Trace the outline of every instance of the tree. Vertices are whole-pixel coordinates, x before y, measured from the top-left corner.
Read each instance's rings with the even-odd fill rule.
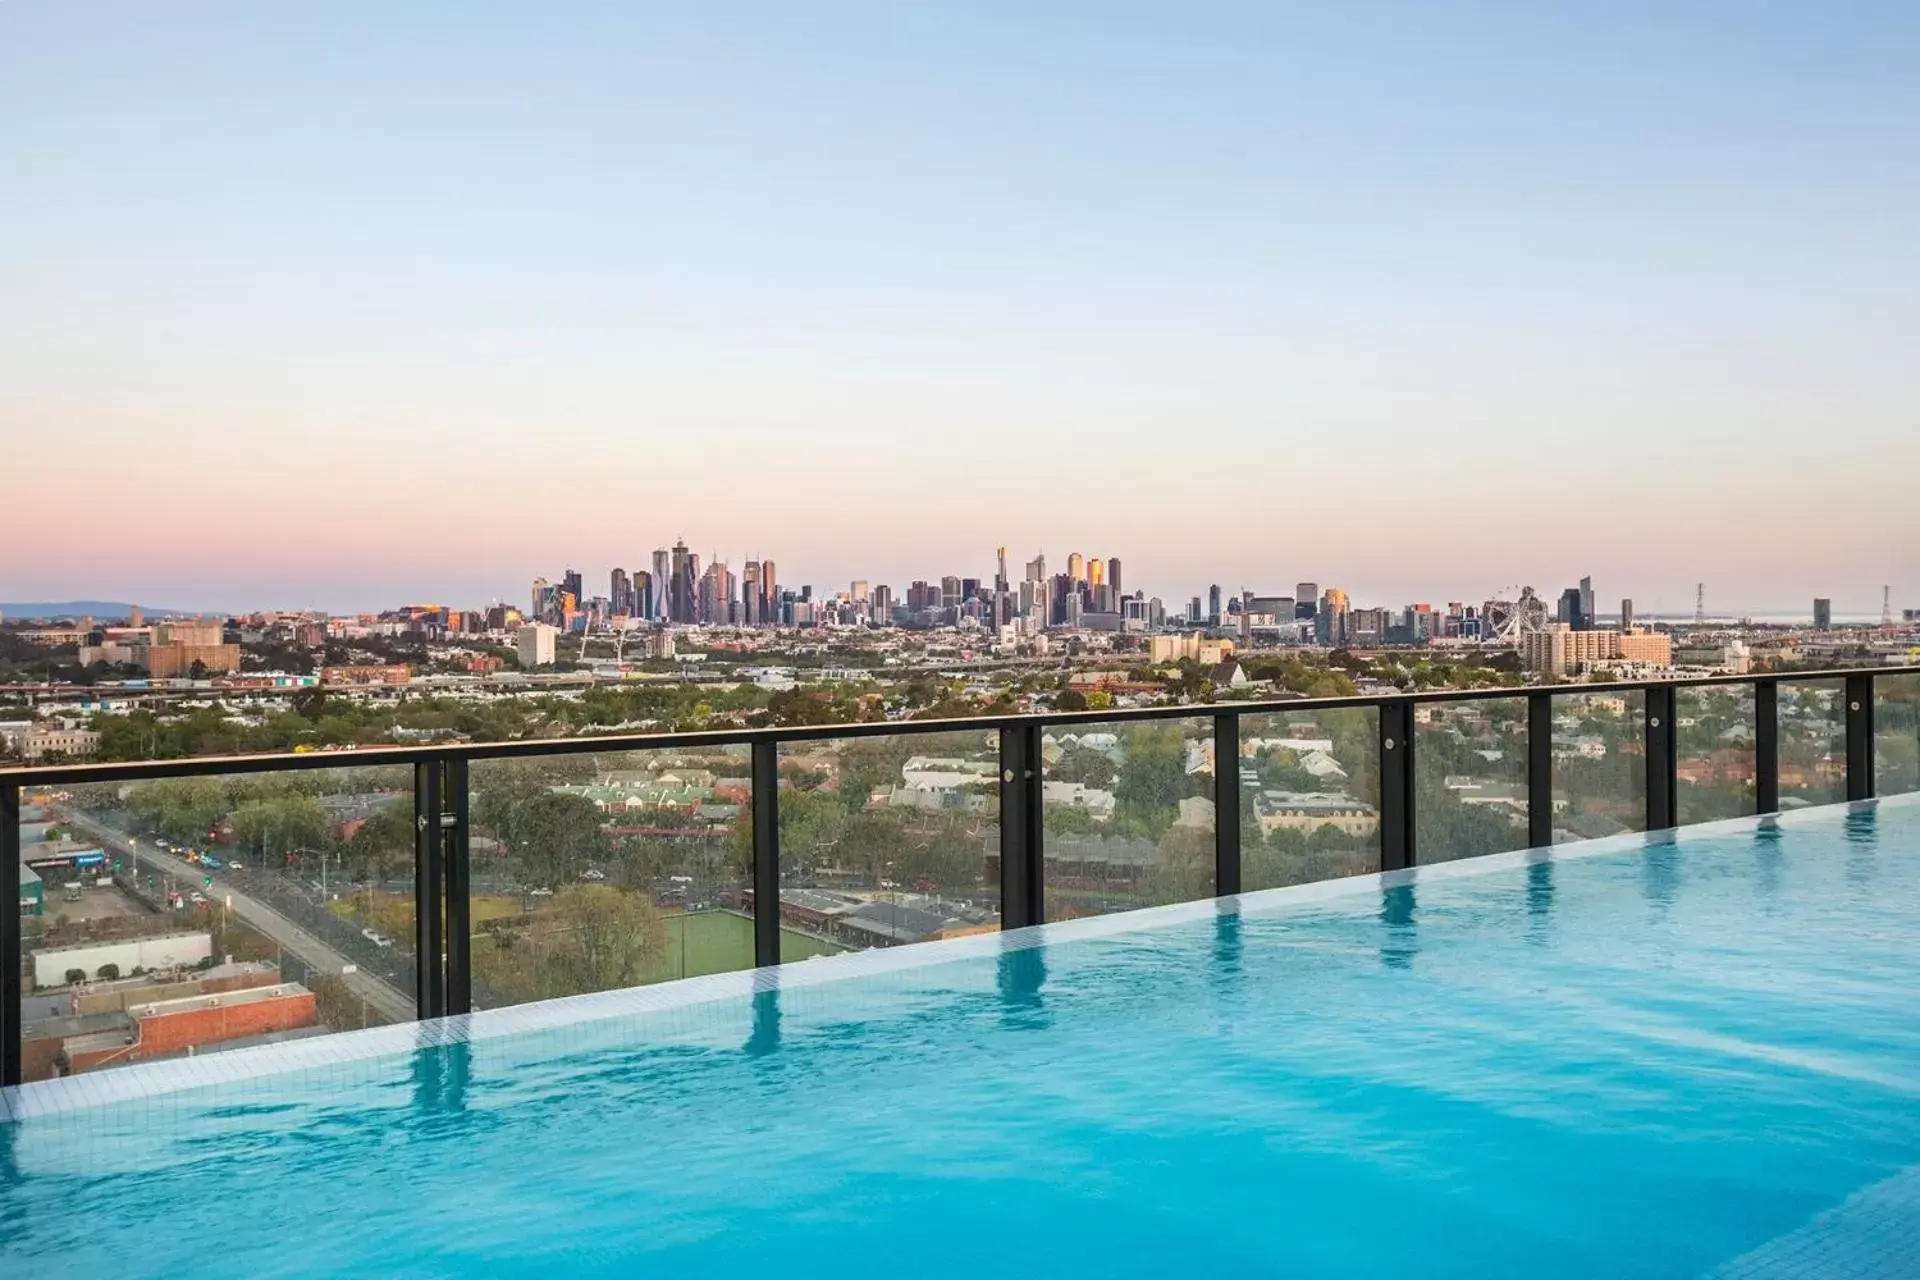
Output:
[[[65,982],[69,985],[84,982],[87,976],[85,970],[80,968],[69,968],[64,973]]]
[[[1088,700],[1086,695],[1077,689],[1068,688],[1058,693],[1053,699],[1056,710],[1071,712],[1084,711],[1088,709]]]
[[[484,984],[518,1002],[638,985],[665,959],[668,934],[665,920],[645,895],[601,885],[568,885],[535,912],[523,933],[506,947],[490,947],[476,955]]]
[[[228,800],[220,782],[217,778],[198,777],[194,778],[165,779],[144,784],[135,789],[129,799],[129,807],[148,826],[176,839],[199,840],[228,812]]]
[[[119,968],[116,963],[108,962],[98,967],[97,974],[98,979],[109,981],[116,980],[121,976]]]

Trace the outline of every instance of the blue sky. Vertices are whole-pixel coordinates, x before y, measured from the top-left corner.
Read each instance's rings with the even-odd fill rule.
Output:
[[[728,557],[774,556],[791,585],[990,572],[991,547],[1123,556],[1131,582],[1178,601],[1212,581],[1269,591],[1309,577],[1379,603],[1478,597],[1512,582],[1552,589],[1592,572],[1604,597],[1689,609],[1695,580],[1727,608],[1801,607],[1817,591],[1844,609],[1920,603],[1920,423],[1920,8],[1891,5],[696,5],[18,4],[0,8],[0,422],[14,465],[0,470],[0,597],[133,596],[177,604],[369,607],[408,598],[518,599],[532,574],[632,564],[675,536]],[[36,519],[49,499],[77,520]]]

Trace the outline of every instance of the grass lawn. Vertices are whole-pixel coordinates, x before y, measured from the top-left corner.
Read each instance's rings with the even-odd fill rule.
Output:
[[[753,967],[753,921],[748,917],[723,911],[688,914],[680,913],[667,915],[668,945],[664,963],[647,976],[650,983]],[[783,929],[781,935],[781,961],[795,961],[844,949],[797,932]]]

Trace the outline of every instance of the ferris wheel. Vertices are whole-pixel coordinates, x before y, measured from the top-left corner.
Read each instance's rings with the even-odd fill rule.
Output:
[[[1550,619],[1546,601],[1537,595],[1531,586],[1508,586],[1486,601],[1484,608],[1487,629],[1486,638],[1494,642],[1518,646],[1523,636],[1545,629]]]

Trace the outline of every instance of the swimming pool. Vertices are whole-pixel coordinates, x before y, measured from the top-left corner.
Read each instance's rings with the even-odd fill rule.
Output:
[[[56,1082],[9,1092],[14,1122],[0,1125],[0,1271],[38,1276],[972,1275],[1003,1270],[1052,1275],[1893,1275],[1919,1272],[1920,1121],[1920,805],[1904,800],[1478,860],[1402,873],[683,983]]]

